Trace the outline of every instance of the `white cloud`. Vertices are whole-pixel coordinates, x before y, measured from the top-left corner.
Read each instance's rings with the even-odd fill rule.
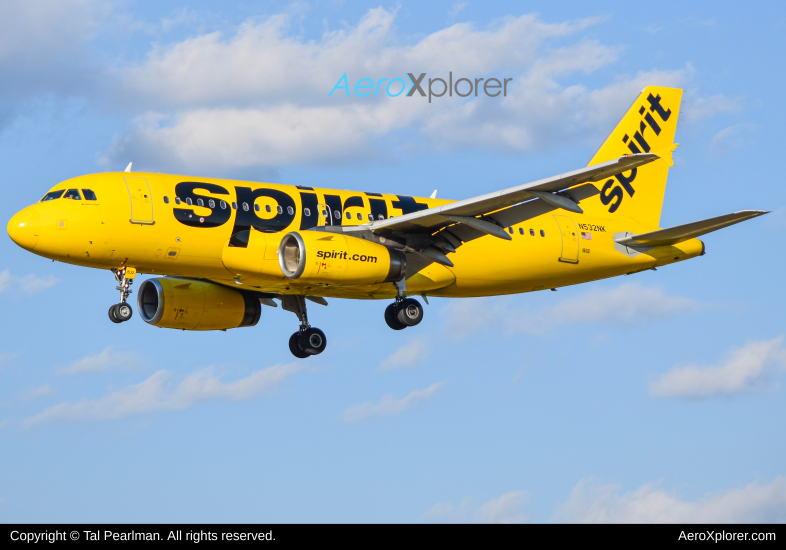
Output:
[[[343,414],[344,420],[349,423],[361,421],[372,417],[394,415],[399,414],[415,407],[434,396],[447,382],[443,381],[424,389],[414,391],[403,398],[397,400],[393,398],[392,394],[388,394],[375,403],[370,401],[349,407]]]
[[[412,339],[398,349],[381,363],[379,369],[383,371],[406,367],[414,366],[418,361],[424,358],[429,354],[430,348],[428,340],[422,337]]]
[[[710,367],[688,366],[676,368],[656,381],[650,384],[650,392],[653,396],[666,397],[705,397],[715,395],[729,395],[759,390],[766,386],[770,374],[767,367],[775,364],[786,365],[786,351],[783,347],[783,336],[767,341],[750,342],[743,347],[732,351],[728,360],[723,365]]]
[[[475,505],[475,499],[467,498],[457,506],[451,502],[439,503],[419,517],[419,521],[430,522],[463,523],[493,523],[500,524],[523,523],[528,519],[523,507],[529,501],[530,495],[525,491],[511,491],[480,505]]]
[[[457,300],[448,305],[443,311],[449,332],[460,339],[479,330],[504,330],[510,333],[547,334],[561,326],[591,323],[595,326],[608,325],[623,328],[649,323],[672,316],[697,311],[705,306],[689,298],[668,295],[662,288],[644,286],[637,283],[625,283],[613,289],[596,289],[535,311],[528,307],[510,308],[511,298],[486,298]]]
[[[756,125],[749,123],[745,123],[728,127],[717,133],[713,138],[710,145],[709,150],[710,155],[715,158],[721,158],[726,156],[735,150],[750,146],[753,142],[753,133],[756,129]]]
[[[594,40],[582,40],[579,33],[600,20],[594,19],[547,24],[534,15],[508,16],[482,29],[470,23],[457,23],[414,40],[398,35],[395,25],[396,10],[370,9],[356,25],[324,33],[320,40],[307,40],[293,33],[292,18],[286,14],[245,21],[232,36],[213,31],[177,43],[154,47],[143,63],[118,69],[118,80],[114,95],[126,105],[137,105],[140,114],[100,160],[108,166],[132,157],[146,163],[193,169],[268,167],[296,164],[344,162],[368,158],[396,148],[379,146],[380,140],[390,139],[411,149],[425,137],[426,148],[437,149],[492,147],[526,152],[570,140],[602,140],[644,86],[653,84],[669,86],[683,85],[692,74],[692,68],[668,71],[651,71],[620,78],[599,89],[561,85],[561,80],[579,73],[590,74],[617,61],[618,50]],[[506,98],[442,98],[429,104],[427,98],[347,97],[341,94],[327,95],[346,71],[351,87],[361,78],[404,78],[412,72],[426,72],[428,77],[486,77],[512,78]],[[720,107],[717,97],[702,104],[705,113]]]
[[[451,8],[448,13],[448,22],[453,23],[460,12],[467,6],[468,2],[455,2]]]
[[[128,369],[139,364],[140,360],[138,354],[131,352],[123,352],[115,351],[111,345],[99,353],[94,355],[88,356],[73,363],[69,366],[58,370],[63,374],[72,374],[88,372],[102,372],[110,370],[115,370]]]
[[[249,399],[273,387],[290,375],[304,368],[300,362],[291,364],[278,365],[257,371],[247,377],[225,384],[213,372],[212,368],[207,368],[190,375],[174,387],[170,382],[171,374],[163,370],[157,372],[139,384],[132,385],[101,398],[93,400],[85,399],[77,403],[62,403],[46,409],[40,413],[25,420],[24,427],[30,427],[39,424],[58,421],[100,421],[116,419],[131,415],[155,411],[184,409],[204,401],[215,399],[226,399],[234,401]]]
[[[11,65],[21,66],[26,63],[39,64],[53,64],[53,58],[65,58],[67,54],[90,38],[90,32],[95,29],[102,15],[106,13],[109,3],[103,0],[60,0],[56,3],[45,0],[3,0],[3,16],[0,20],[0,67]]]
[[[558,508],[554,520],[570,523],[777,523],[786,521],[786,478],[778,476],[771,483],[762,485],[755,481],[741,488],[707,496],[697,501],[686,501],[651,484],[646,484],[637,490],[621,494],[619,487],[612,485],[598,486],[587,480],[580,481],[572,492],[567,502]]]
[[[49,110],[52,98],[72,97],[91,92],[96,86],[102,72],[98,67],[98,58],[92,56],[87,46],[110,11],[112,0],[3,0],[0,21],[0,80],[4,83],[0,90],[0,125],[23,112],[36,117]]]
[[[0,272],[0,292],[9,291],[20,292],[24,294],[31,295],[54,285],[59,281],[51,275],[46,278],[38,277],[32,274],[21,277],[12,275],[8,269]]]
[[[46,397],[53,394],[53,390],[49,384],[44,384],[44,385],[31,389],[25,392],[23,397],[27,400],[31,400],[43,397]]]
[[[740,111],[742,102],[740,98],[733,99],[720,95],[713,95],[713,96],[689,98],[683,99],[684,105],[680,112],[681,120],[688,123],[694,123],[706,118],[711,117],[719,113],[735,113]]]

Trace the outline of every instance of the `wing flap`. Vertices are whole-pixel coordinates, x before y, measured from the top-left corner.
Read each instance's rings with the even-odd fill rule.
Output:
[[[746,210],[690,223],[633,236],[617,239],[616,242],[625,246],[634,247],[649,247],[673,245],[717,230],[750,219],[769,213],[767,211],[753,210]]]

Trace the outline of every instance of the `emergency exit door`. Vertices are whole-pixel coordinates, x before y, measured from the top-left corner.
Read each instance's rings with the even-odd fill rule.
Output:
[[[148,183],[144,177],[124,177],[129,194],[131,210],[130,222],[141,224],[154,224],[152,195]]]
[[[571,217],[563,215],[555,215],[554,217],[560,229],[562,244],[561,254],[559,260],[563,262],[574,263],[578,263],[579,251],[579,240],[578,229],[575,223]]]

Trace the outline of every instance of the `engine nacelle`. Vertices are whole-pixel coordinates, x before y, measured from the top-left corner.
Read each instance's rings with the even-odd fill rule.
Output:
[[[380,244],[351,236],[335,233],[305,230],[297,232],[292,232],[283,237],[278,250],[279,265],[283,274],[290,279],[316,284],[349,285],[360,285],[399,281],[405,274],[406,262],[403,254]]]
[[[138,304],[139,312],[144,321],[157,327],[191,330],[222,330],[256,325],[261,315],[261,305],[258,298],[240,291],[207,281],[174,277],[147,279],[138,289]]]

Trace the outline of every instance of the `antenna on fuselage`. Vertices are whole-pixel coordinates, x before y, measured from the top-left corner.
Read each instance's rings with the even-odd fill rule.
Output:
[[[131,172],[132,166],[132,164],[134,163],[130,162],[129,163],[125,169],[124,171],[127,172]]]

